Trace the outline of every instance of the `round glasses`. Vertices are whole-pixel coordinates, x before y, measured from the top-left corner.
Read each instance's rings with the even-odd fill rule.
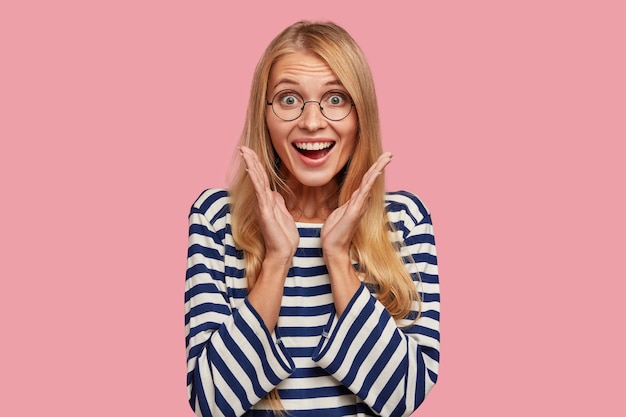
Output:
[[[325,93],[319,101],[311,100],[305,102],[300,94],[292,90],[282,90],[275,94],[271,102],[267,102],[267,105],[271,106],[275,115],[282,120],[287,121],[293,121],[301,116],[307,103],[315,103],[319,105],[322,115],[329,120],[334,121],[339,121],[347,117],[355,105],[350,97],[346,92],[338,90],[332,90]]]

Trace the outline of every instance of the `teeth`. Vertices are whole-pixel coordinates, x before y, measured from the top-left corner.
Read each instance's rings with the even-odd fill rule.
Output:
[[[306,143],[295,143],[296,148],[297,148],[301,150],[319,150],[328,148],[332,146],[332,142],[308,142]]]

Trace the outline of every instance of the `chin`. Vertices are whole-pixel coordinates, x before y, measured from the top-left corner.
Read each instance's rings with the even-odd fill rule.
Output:
[[[317,187],[323,187],[335,182],[335,176],[331,175],[327,175],[319,176],[296,176],[295,178],[297,182],[306,187],[316,188]]]
[[[300,184],[301,186],[314,188],[327,186],[331,184],[336,184],[336,177],[337,173],[336,170],[313,170],[304,169],[300,170],[295,170],[292,172],[285,170],[286,178],[288,182],[293,182],[294,184]]]

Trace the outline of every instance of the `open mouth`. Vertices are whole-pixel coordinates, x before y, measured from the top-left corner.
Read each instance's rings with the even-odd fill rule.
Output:
[[[334,146],[335,142],[302,142],[298,143],[294,143],[293,145],[296,150],[304,156],[311,159],[320,159],[327,155]]]

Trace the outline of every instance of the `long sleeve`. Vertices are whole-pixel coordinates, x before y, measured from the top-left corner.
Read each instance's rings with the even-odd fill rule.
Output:
[[[312,358],[320,366],[340,381],[377,413],[386,416],[408,416],[420,405],[437,380],[439,361],[439,289],[436,254],[430,214],[416,197],[408,193],[398,193],[390,196],[392,202],[388,206],[388,213],[397,230],[397,238],[403,241],[402,256],[410,255],[413,261],[405,264],[413,276],[422,300],[420,317],[415,323],[411,320],[417,316],[417,306],[407,319],[396,323],[381,303],[379,303],[363,284],[340,319],[333,315],[324,332],[324,336]]]
[[[295,366],[284,348],[268,330],[257,313],[242,295],[246,290],[238,284],[228,285],[231,276],[244,277],[244,270],[226,264],[225,260],[236,255],[235,247],[224,241],[229,224],[226,220],[228,205],[219,203],[227,198],[224,190],[212,190],[204,193],[193,206],[189,218],[189,237],[188,260],[185,290],[185,317],[187,360],[187,386],[190,405],[198,416],[241,416],[270,391],[293,372]],[[245,282],[244,278],[235,282]]]

